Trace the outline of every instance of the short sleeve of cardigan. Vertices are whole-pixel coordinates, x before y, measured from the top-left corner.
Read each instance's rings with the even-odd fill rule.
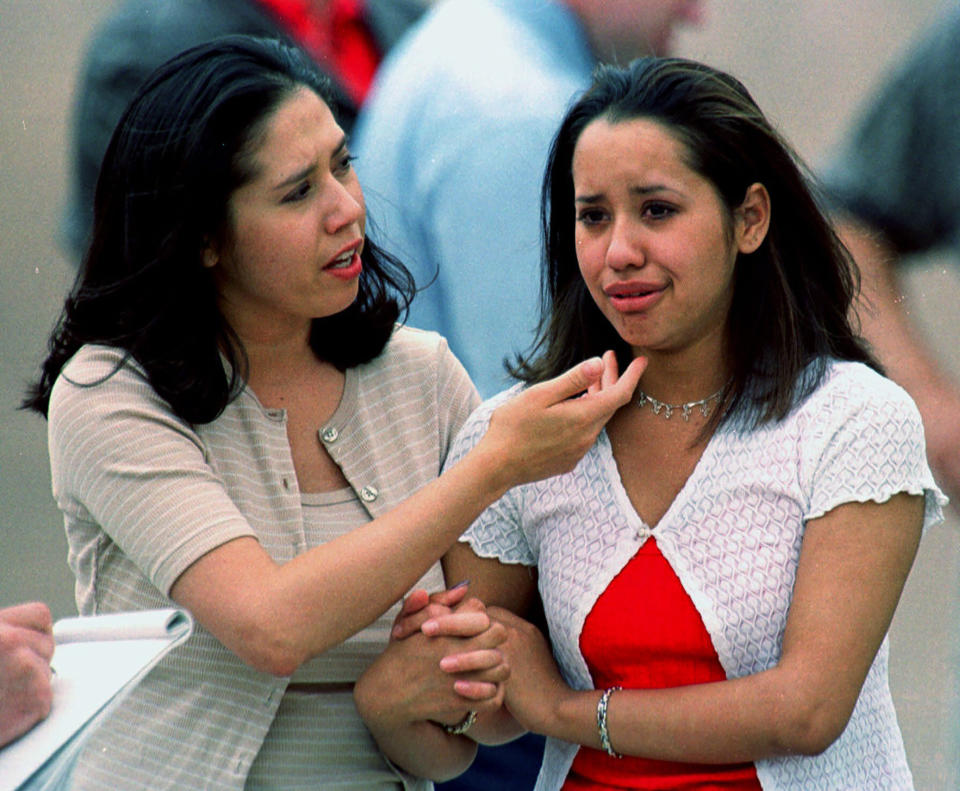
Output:
[[[482,513],[459,540],[468,544],[479,557],[496,558],[504,563],[534,566],[537,562],[537,557],[524,532],[522,517],[522,502],[523,486],[511,489]],[[463,457],[478,443],[486,431],[494,409],[518,389],[513,388],[485,402],[472,414],[455,440],[445,466],[450,466]]]
[[[910,397],[899,386],[862,365],[840,364],[831,373],[830,378],[803,408],[814,427],[815,442],[810,446],[801,471],[809,496],[805,519],[813,519],[846,502],[888,501],[893,495],[903,492],[926,496],[924,528],[942,520],[942,507],[947,501],[937,487],[927,463],[923,428],[919,412]]]
[[[52,390],[48,415],[48,437],[54,498],[68,520],[96,523],[165,596],[181,573],[200,556],[234,538],[256,534],[229,497],[219,477],[208,462],[202,442],[190,426],[175,415],[165,401],[158,396],[134,362],[122,362],[122,352],[105,347],[83,347],[65,367]]]

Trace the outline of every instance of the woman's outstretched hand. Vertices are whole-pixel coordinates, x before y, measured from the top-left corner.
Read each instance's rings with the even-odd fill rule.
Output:
[[[554,379],[528,387],[494,411],[488,431],[478,445],[492,455],[502,475],[505,488],[571,471],[594,442],[601,429],[617,410],[631,399],[646,365],[646,358],[635,358],[623,373],[619,375],[615,354],[608,351],[603,357],[587,360]]]

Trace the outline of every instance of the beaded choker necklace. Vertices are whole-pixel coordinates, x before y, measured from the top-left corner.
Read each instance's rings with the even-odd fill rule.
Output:
[[[637,390],[637,407],[642,408],[649,403],[655,415],[663,413],[664,419],[670,419],[674,411],[679,411],[684,421],[689,421],[692,410],[699,408],[701,415],[706,418],[710,413],[712,402],[719,402],[724,389],[724,387],[703,399],[691,402],[679,404],[670,404],[660,401],[641,390]]]

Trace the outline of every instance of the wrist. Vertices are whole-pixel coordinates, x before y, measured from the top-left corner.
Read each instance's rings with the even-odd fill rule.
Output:
[[[551,728],[549,735],[561,740],[595,747],[600,746],[597,723],[597,711],[600,695],[597,690],[577,691],[567,687],[550,696],[551,704],[546,713],[547,721],[543,726]],[[585,739],[586,734],[592,734],[592,741]]]
[[[461,462],[469,470],[468,475],[478,488],[485,500],[484,507],[496,501],[518,482],[515,474],[511,470],[507,455],[499,450],[494,441],[485,435]]]
[[[615,750],[612,745],[609,733],[608,716],[609,701],[614,693],[623,689],[619,686],[614,686],[606,689],[599,698],[596,711],[597,736],[601,747],[610,757],[621,758],[624,756]]]

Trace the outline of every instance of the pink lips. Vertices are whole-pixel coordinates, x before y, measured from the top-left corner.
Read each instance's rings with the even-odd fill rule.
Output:
[[[643,311],[649,308],[659,301],[667,287],[660,284],[634,282],[610,284],[604,288],[604,292],[608,297],[612,306],[619,311],[627,313]]]
[[[327,273],[342,280],[351,280],[359,276],[362,271],[362,263],[360,257],[361,241],[345,246],[322,270]]]

